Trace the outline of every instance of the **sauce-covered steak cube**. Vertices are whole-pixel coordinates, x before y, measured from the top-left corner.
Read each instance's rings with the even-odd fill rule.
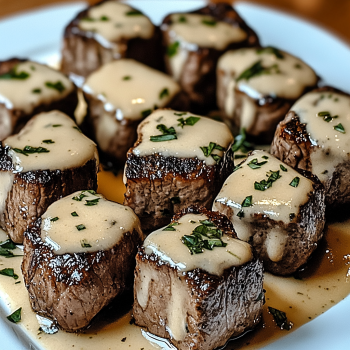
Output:
[[[173,213],[192,205],[197,205],[209,208],[227,176],[232,171],[233,163],[228,149],[233,138],[227,126],[223,123],[204,117],[185,112],[164,109],[155,111],[138,126],[138,140],[128,153],[124,173],[124,179],[126,187],[124,204],[130,206],[140,218],[143,230],[147,232],[168,224]]]
[[[293,103],[303,94],[316,86],[318,79],[313,70],[301,60],[285,52],[272,47],[262,47],[228,51],[220,58],[217,68],[218,81],[217,86],[218,107],[225,112],[227,122],[233,126],[246,130],[247,135],[262,143],[270,143],[273,137],[278,122],[282,120]]]
[[[161,26],[163,37],[163,43],[166,49],[165,55],[167,71],[177,80],[192,102],[191,109],[200,113],[206,113],[208,108],[215,108],[216,104],[216,78],[215,71],[218,58],[227,50],[250,46],[255,46],[259,44],[257,35],[245,23],[231,5],[222,3],[220,4],[212,4],[190,13],[174,13],[165,17]]]
[[[262,263],[254,257],[250,245],[237,239],[231,224],[224,216],[204,209],[188,208],[174,216],[170,225],[150,234],[146,239],[136,258],[133,314],[137,325],[144,327],[153,334],[168,339],[179,350],[195,349],[211,350],[224,345],[232,337],[236,337],[253,328],[259,323],[264,300]]]
[[[62,73],[42,64],[25,60],[14,59],[0,62],[0,141],[12,134],[20,132],[19,131],[31,117],[41,112],[53,110],[59,110],[65,113],[74,119],[74,112],[78,103],[76,89],[73,83]]]
[[[213,205],[213,209],[227,216],[231,221],[239,238],[252,244],[263,263],[266,270],[279,275],[286,275],[294,272],[305,263],[316,248],[320,239],[322,238],[325,221],[325,193],[323,185],[316,179],[306,177],[268,153],[263,151],[253,151],[245,161],[241,163],[225,182]]]
[[[25,283],[28,290],[32,309],[41,316],[49,319],[57,326],[67,331],[77,331],[87,326],[96,314],[116,297],[132,287],[137,246],[141,244],[143,237],[138,218],[131,209],[116,203],[108,201],[91,189],[76,192],[53,203],[36,223],[25,232],[24,247],[24,257],[22,265],[22,271]]]
[[[22,243],[24,230],[41,216],[50,204],[60,198],[80,189],[87,188],[97,189],[98,158],[96,145],[80,132],[73,120],[66,115],[58,111],[38,114],[29,121],[20,133],[6,138],[0,145],[0,227],[6,231],[14,242]]]

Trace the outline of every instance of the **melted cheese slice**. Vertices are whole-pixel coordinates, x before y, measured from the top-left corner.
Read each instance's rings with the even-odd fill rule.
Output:
[[[20,132],[5,139],[2,143],[12,149],[8,152],[11,155],[15,170],[14,172],[24,172],[40,170],[64,170],[70,168],[76,168],[82,166],[89,160],[94,159],[98,160],[97,149],[95,143],[82,134],[72,119],[63,113],[58,111],[53,111],[39,114],[32,118]],[[33,153],[22,152],[27,145],[37,150]],[[44,148],[44,150],[38,150],[39,147]]]
[[[245,93],[252,98],[257,100],[268,96],[289,99],[297,99],[303,92],[306,87],[314,86],[317,81],[317,77],[313,70],[309,66],[299,59],[285,52],[267,47],[262,49],[250,48],[229,51],[222,55],[218,62],[218,70],[224,72],[224,76],[223,83],[227,91],[226,101],[223,106],[227,115],[232,116],[236,107],[234,92],[236,89]],[[239,79],[242,73],[250,71],[253,66],[257,67],[260,61],[260,68],[251,77]]]
[[[118,1],[107,1],[92,7],[88,10],[87,17],[80,20],[78,25],[81,30],[93,32],[93,36],[102,44],[106,47],[113,45],[111,42],[116,42],[125,39],[127,40],[137,38],[148,39],[152,37],[155,29],[151,21],[144,15],[138,11],[127,5]]]
[[[230,208],[231,214],[229,218],[233,224],[239,238],[247,242],[251,236],[250,223],[255,220],[254,215],[259,214],[266,216],[275,221],[281,221],[286,224],[290,223],[298,215],[300,207],[308,201],[309,195],[313,190],[313,185],[312,181],[302,176],[292,168],[284,164],[268,153],[264,151],[254,151],[240,167],[228,177],[213,204],[213,210],[220,211],[220,207],[224,205]],[[255,189],[255,182],[259,183],[263,180],[267,181],[272,171],[274,172],[278,171],[281,177],[274,181],[270,187],[263,191]],[[283,242],[283,238],[281,232],[277,232],[273,240]],[[251,206],[243,206],[243,202],[251,196]],[[299,178],[299,184],[295,187],[290,185],[295,178]],[[266,162],[256,169],[252,169],[253,163],[261,163]],[[286,171],[281,170],[281,165],[286,170]]]
[[[223,233],[222,241],[228,245],[225,247],[216,247],[212,250],[208,250],[204,249],[203,253],[192,255],[186,245],[182,243],[181,238],[185,235],[190,235],[195,228],[201,225],[201,220],[208,220],[208,216],[201,214],[186,214],[178,220],[178,225],[172,226],[176,231],[164,231],[164,228],[155,231],[148,236],[144,243],[145,251],[149,254],[153,253],[158,256],[161,260],[165,261],[171,265],[176,267],[179,271],[190,271],[199,268],[207,272],[218,276],[222,275],[225,269],[234,266],[240,266],[248,262],[252,259],[252,253],[250,245],[237,239],[235,239]]]
[[[301,122],[306,124],[306,128],[309,134],[313,147],[313,152],[311,152],[312,171],[323,182],[330,178],[336,166],[341,163],[349,161],[350,157],[350,97],[342,94],[331,92],[310,92],[302,97],[292,106],[291,111],[293,111],[298,115]],[[330,117],[319,115],[319,113],[326,114],[321,112],[328,112]],[[339,123],[343,127],[344,131],[339,129]]]
[[[179,86],[171,77],[167,75],[131,59],[122,59],[108,63],[89,76],[83,88],[85,92],[92,94],[97,98],[104,103],[106,112],[115,112],[115,118],[119,120],[124,118],[135,120],[142,119],[146,111],[152,110],[156,107],[165,107],[180,90]]]
[[[61,73],[45,65],[29,61],[26,61],[15,66],[14,73],[11,78],[5,79],[0,77],[0,103],[4,104],[7,109],[19,109],[24,111],[25,113],[30,114],[34,109],[42,104],[48,104],[61,99],[71,93],[74,89],[73,83],[65,76]],[[16,76],[22,76],[22,78],[16,78]],[[7,74],[1,77],[8,76]]]
[[[145,156],[157,153],[165,157],[172,156],[182,158],[197,158],[204,161],[208,165],[214,165],[216,162],[212,156],[206,156],[200,147],[208,147],[211,142],[223,147],[225,151],[229,145],[233,141],[233,137],[226,124],[205,117],[192,114],[188,112],[180,112],[172,110],[156,110],[139,125],[138,133],[142,135],[142,140],[140,144],[133,149],[133,153],[138,156]],[[177,139],[168,141],[156,142],[151,141],[149,137],[153,136],[162,135],[161,131],[157,129],[157,126],[163,124],[168,128],[173,127],[176,132]],[[182,118],[185,120],[191,116],[201,118],[193,125],[179,126],[178,119]],[[215,149],[212,154],[222,157],[224,151]]]
[[[45,213],[42,217],[41,232],[41,236],[42,240],[52,246],[55,253],[59,255],[70,253],[94,252],[100,250],[106,250],[111,248],[118,243],[126,232],[131,232],[135,229],[140,234],[141,240],[143,236],[138,218],[130,208],[117,203],[106,200],[103,196],[92,191],[79,191],[70,195],[51,204]]]

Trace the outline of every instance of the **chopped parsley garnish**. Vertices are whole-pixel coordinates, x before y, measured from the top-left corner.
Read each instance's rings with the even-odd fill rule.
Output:
[[[2,241],[0,244],[0,248],[7,249],[15,249],[16,247],[15,243],[10,239],[5,240],[7,241]]]
[[[58,82],[53,83],[55,82],[46,82],[45,85],[47,87],[55,90],[59,92],[60,93],[61,93],[66,89],[64,85],[63,85],[61,81],[56,81]]]
[[[81,129],[77,126],[73,126],[73,130],[74,129],[80,132],[81,133],[82,133]]]
[[[178,116],[182,116],[187,114],[187,112],[180,112],[178,113],[174,112],[174,115]]]
[[[215,26],[217,23],[217,21],[213,19],[203,19],[202,22],[202,24],[209,26]]]
[[[237,215],[239,218],[243,218],[244,217],[244,213],[243,208],[245,207],[249,207],[253,205],[252,202],[252,195],[248,196],[243,200],[243,201],[241,205],[241,209],[240,210],[237,214]]]
[[[54,125],[50,125],[48,126],[56,127],[60,127],[63,125],[59,124],[52,124]]]
[[[8,316],[7,317],[8,320],[13,323],[19,323],[21,320],[21,312],[22,308],[19,308],[10,315]]]
[[[146,118],[147,117],[152,113],[152,109],[149,109],[145,110],[141,112],[142,118]]]
[[[90,248],[92,247],[91,244],[88,243],[87,240],[84,239],[80,241],[82,248]]]
[[[268,159],[270,157],[266,156],[262,156],[263,159]]]
[[[0,75],[0,79],[11,79],[24,80],[31,76],[30,75],[30,74],[24,71],[18,72],[17,71],[17,66],[15,66],[8,72],[4,74]]]
[[[278,180],[282,176],[279,174],[279,170],[277,171],[271,171],[271,170],[265,175],[269,178],[266,180],[262,180],[259,182],[255,182],[254,184],[254,188],[257,190],[264,191],[271,187],[273,183],[274,182]]]
[[[186,119],[182,118],[177,119],[178,123],[179,122],[178,126],[181,126],[183,128],[185,125],[192,126],[197,123],[200,119],[200,117],[191,116],[187,118]],[[175,115],[177,115],[176,113]]]
[[[297,69],[301,69],[302,67],[302,65],[298,63],[297,63],[293,66]]]
[[[266,161],[258,162],[258,159],[256,158],[252,160],[248,163],[248,166],[252,169],[257,169],[262,168],[260,167],[268,162]]]
[[[17,148],[13,148],[13,150],[17,153],[24,154],[22,155],[28,156],[29,154],[38,153],[46,153],[50,152],[49,150],[43,147],[39,147],[25,146],[23,149],[23,150]]]
[[[87,197],[87,195],[86,195],[82,192],[79,196],[75,196],[71,199],[78,201],[80,201],[85,197]]]
[[[240,260],[241,260],[241,258],[232,252],[228,250],[227,251],[228,253]]]
[[[9,258],[14,257],[19,255],[14,255],[13,252],[10,251],[10,250],[2,248],[1,246],[0,248],[0,256],[5,256],[3,257]]]
[[[156,128],[163,133],[161,134],[163,135],[150,136],[150,141],[155,142],[169,141],[177,139],[176,131],[175,131],[174,127],[167,128],[164,124],[158,124]]]
[[[14,269],[12,268],[5,268],[1,270],[0,271],[0,275],[2,275],[14,278],[15,280],[18,279],[18,275],[14,273]]]
[[[257,54],[269,53],[275,55],[276,58],[279,59],[283,59],[284,57],[284,55],[277,49],[271,46],[267,46],[269,47],[257,49]]]
[[[76,211],[75,211],[71,213],[71,216],[76,217],[78,217],[79,216]]]
[[[338,116],[337,115],[333,116],[331,116],[330,112],[326,111],[322,111],[317,114],[319,117],[323,117],[323,120],[327,122],[329,122],[333,120],[334,119],[338,118]]]
[[[243,79],[248,80],[256,76],[257,76],[265,74],[270,74],[274,71],[275,73],[279,73],[278,65],[276,64],[271,65],[273,66],[267,67],[263,67],[261,62],[263,61],[259,60],[240,74],[236,80],[237,82]]]
[[[201,225],[195,227],[191,234],[192,235],[185,235],[181,237],[182,243],[186,245],[190,251],[191,255],[203,253],[204,249],[212,250],[216,247],[226,247],[227,244],[222,241],[222,231],[216,227],[216,225],[209,220],[200,220]]]
[[[50,139],[45,139],[47,140],[43,140],[42,143],[49,144],[51,144],[56,143]]]
[[[286,313],[277,309],[270,307],[268,307],[269,312],[271,313],[275,321],[277,326],[281,328],[279,329],[289,330],[292,328],[293,324],[290,322],[288,322],[287,318]]]
[[[234,143],[231,148],[232,152],[236,152],[240,150],[243,153],[248,153],[249,151],[254,149],[253,145],[250,142],[246,141],[246,132],[244,128],[242,128],[239,135],[236,136],[234,140]]]
[[[76,226],[77,230],[80,231],[86,229],[85,225],[81,224],[77,225]]]
[[[219,164],[220,160],[221,162],[222,157],[216,154],[211,154],[211,157],[215,160],[216,164]]]
[[[122,78],[124,81],[131,80],[131,76],[127,75],[129,76],[125,76]]]
[[[247,157],[247,155],[243,154],[236,154],[235,156],[234,154],[234,159],[242,159]]]
[[[159,99],[163,99],[165,97],[169,96],[169,92],[168,88],[164,88],[160,93],[159,95]]]
[[[212,155],[213,150],[218,149],[216,150],[224,151],[225,149],[221,146],[213,142],[210,142],[208,147],[202,146],[204,147],[200,147],[203,152],[205,156],[206,157],[210,157],[208,156]]]
[[[101,16],[100,19],[102,21],[109,21],[109,18],[108,17],[104,15],[105,16]]]
[[[298,187],[300,180],[300,178],[299,177],[295,177],[291,182],[289,185],[293,187]]]
[[[137,16],[142,15],[143,17],[143,13],[140,11],[136,10],[132,10],[125,13],[126,16]]]
[[[170,57],[172,57],[176,55],[179,47],[180,45],[181,44],[177,41],[175,42],[174,42],[167,47],[167,55]]]
[[[173,227],[178,225],[180,224],[176,222],[171,224],[170,224],[161,231],[175,231],[177,230]]]
[[[32,93],[38,94],[41,93],[41,89],[40,88],[36,88],[32,90]]]
[[[285,172],[287,172],[287,170],[281,163],[280,165],[280,169]]]
[[[186,17],[183,15],[182,15],[178,18],[178,22],[181,23],[186,23],[187,21]]]
[[[85,205],[88,206],[92,206],[97,205],[99,200],[101,199],[99,198],[95,198],[97,199],[87,200],[86,201]]]
[[[170,200],[172,204],[180,204],[181,202],[180,197],[172,197]]]
[[[335,130],[342,133],[345,133],[345,130],[342,124],[340,123],[338,124],[333,127],[334,129]]]
[[[60,219],[57,217],[53,217],[55,218],[51,218],[50,221],[53,222],[57,221]]]

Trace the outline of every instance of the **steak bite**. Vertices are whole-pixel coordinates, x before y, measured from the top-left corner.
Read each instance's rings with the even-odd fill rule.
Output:
[[[154,232],[147,237],[136,257],[133,316],[137,325],[144,327],[153,334],[168,339],[178,350],[189,349],[210,350],[224,345],[232,337],[236,337],[253,328],[260,322],[264,300],[262,263],[254,257],[250,245],[237,239],[234,229],[228,219],[222,215],[203,209],[188,208],[173,217],[170,225]]]
[[[38,113],[57,109],[67,114],[74,119],[74,112],[78,104],[76,89],[73,83],[63,74],[45,65],[30,61],[15,59],[0,62],[0,141],[4,139],[11,134],[18,133],[30,118]]]
[[[188,13],[174,13],[165,17],[161,26],[163,37],[163,44],[166,48],[165,56],[167,71],[177,80],[192,102],[191,109],[203,114],[209,108],[215,109],[216,78],[215,71],[218,59],[225,51],[250,46],[257,46],[259,42],[257,35],[246,24],[231,5],[221,3],[217,4],[211,4],[201,9]]]
[[[350,95],[329,87],[325,87],[306,94],[293,105],[283,121],[278,125],[271,147],[271,153],[292,167],[309,171],[316,175],[325,186],[327,211],[337,213],[342,207],[350,205],[350,142],[348,133],[350,132]]]
[[[41,218],[30,228],[25,232],[24,247],[24,257],[22,265],[22,271],[25,283],[28,290],[32,309],[41,316],[48,318],[61,328],[67,331],[77,331],[87,326],[95,315],[116,297],[132,287],[137,247],[142,243],[143,237],[138,218],[131,209],[105,199],[100,195],[91,190],[76,192],[51,204]]]
[[[304,176],[264,151],[253,151],[226,180],[213,205],[213,209],[225,215],[231,220],[239,238],[252,244],[267,271],[280,275],[287,275],[293,273],[302,265],[306,263],[312,252],[316,249],[318,241],[322,238],[325,220],[325,193],[323,185],[316,178]]]
[[[256,141],[262,143],[270,143],[273,137],[278,122],[282,120],[293,103],[303,94],[316,86],[318,79],[314,71],[304,62],[288,53],[271,47],[242,49],[226,52],[219,60],[217,68],[217,99],[219,108],[225,112],[227,124],[246,130],[247,135],[251,136]]]
[[[154,68],[163,68],[163,63],[161,57],[161,37],[159,29],[153,25],[149,18],[139,11],[119,1],[102,1],[79,13],[69,24],[65,29],[62,53],[62,59],[61,70],[65,73],[82,77],[86,77],[101,66],[116,59],[125,58],[132,58],[141,62]]]
[[[151,113],[153,109],[169,106],[173,107],[186,108],[187,104],[180,92],[180,87],[172,78],[163,73],[159,72],[131,59],[122,59],[107,64],[89,76],[83,87],[84,95],[88,105],[88,114],[85,124],[85,128],[90,136],[96,140],[104,158],[118,165],[124,165],[126,158],[126,153],[136,140],[136,132],[137,126],[143,118]]]
[[[128,153],[124,173],[124,180],[126,187],[124,204],[130,206],[140,218],[143,231],[147,232],[163,226],[170,222],[170,217],[176,212],[191,205],[196,205],[210,208],[214,199],[226,178],[231,172],[233,168],[233,161],[228,147],[234,138],[225,124],[211,119],[186,112],[180,112],[165,109],[155,111],[138,126],[138,140]]]
[[[7,232],[12,240],[16,243],[23,243],[23,232],[42,215],[50,204],[62,197],[83,188],[89,188],[96,189],[97,185],[98,157],[95,144],[80,132],[73,120],[66,115],[58,111],[53,111],[46,113],[41,113],[30,120],[20,133],[9,137],[0,143],[0,227]]]

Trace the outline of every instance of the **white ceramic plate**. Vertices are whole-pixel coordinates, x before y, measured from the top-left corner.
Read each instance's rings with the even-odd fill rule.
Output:
[[[288,51],[301,58],[313,67],[326,83],[346,91],[350,92],[350,48],[342,41],[323,29],[298,18],[270,9],[247,3],[237,3],[235,7],[241,15],[258,34],[263,45],[272,45]],[[47,7],[41,10],[22,14],[4,19],[0,23],[0,60],[5,60],[15,56],[36,60],[40,62],[49,63],[57,62],[59,58],[60,45],[64,27],[85,5],[81,2]],[[264,350],[307,350],[311,349],[326,350],[332,349],[343,350],[349,350],[349,335],[350,295],[347,298],[322,315],[287,336],[264,348]],[[159,23],[166,14],[175,11],[186,11],[203,6],[204,1],[198,0],[185,1],[137,0],[130,0],[132,5],[144,11],[155,23]],[[30,349],[21,335],[17,336],[15,332],[16,326],[12,328],[9,322],[0,317],[0,329],[1,343],[0,348],[5,350],[25,350]],[[5,303],[2,299],[1,306],[6,307]]]

